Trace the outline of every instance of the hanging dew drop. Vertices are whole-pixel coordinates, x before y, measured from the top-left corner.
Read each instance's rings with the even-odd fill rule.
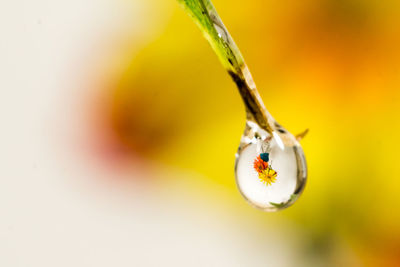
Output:
[[[283,133],[275,131],[276,135],[272,135],[262,129],[254,122],[248,121],[236,156],[235,172],[238,189],[246,200],[255,207],[265,211],[275,211],[286,208],[294,203],[301,193],[305,185],[307,175],[305,158],[301,146],[293,135],[286,131]]]
[[[264,211],[277,211],[290,206],[297,200],[304,188],[307,176],[306,163],[303,151],[297,139],[290,133],[278,124],[266,109],[257,89],[254,81],[241,53],[217,13],[210,0],[178,0],[186,9],[189,14],[200,28],[237,86],[246,108],[246,127],[241,139],[238,151],[236,155],[235,170],[236,182],[239,190],[243,196],[251,205]],[[301,139],[308,132],[306,131],[297,137]]]

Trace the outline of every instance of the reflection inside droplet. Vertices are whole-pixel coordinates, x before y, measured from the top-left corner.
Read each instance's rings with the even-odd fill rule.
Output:
[[[307,175],[305,158],[301,147],[293,135],[284,130],[280,131],[273,131],[272,135],[262,129],[254,122],[248,121],[238,150],[236,162],[236,182],[241,193],[249,203],[258,208],[267,211],[274,211],[288,207],[295,202],[302,191],[304,187]]]

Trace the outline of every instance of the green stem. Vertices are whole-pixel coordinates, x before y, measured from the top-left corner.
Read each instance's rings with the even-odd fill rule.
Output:
[[[247,118],[254,121],[271,134],[273,130],[273,119],[267,111],[257,90],[251,75],[238,48],[222,22],[210,0],[177,0],[185,9],[187,13],[191,16],[202,32],[205,37],[209,42],[222,64],[231,76],[236,84],[246,107],[247,114]]]

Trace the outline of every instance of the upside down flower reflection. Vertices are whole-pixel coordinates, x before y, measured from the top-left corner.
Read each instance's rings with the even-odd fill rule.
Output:
[[[258,173],[259,178],[261,182],[265,184],[266,186],[270,185],[275,182],[276,182],[277,172],[270,167],[268,163],[269,157],[269,153],[261,153],[254,161],[254,168]]]

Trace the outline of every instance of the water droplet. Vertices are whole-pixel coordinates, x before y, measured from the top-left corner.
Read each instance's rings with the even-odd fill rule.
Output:
[[[258,92],[254,81],[241,53],[217,13],[210,0],[200,5],[191,5],[186,1],[179,1],[186,6],[200,27],[221,61],[237,86],[244,103],[246,110],[247,124],[237,153],[235,167],[236,181],[240,192],[249,203],[258,208],[265,211],[276,211],[290,206],[297,200],[305,185],[307,174],[305,158],[301,147],[295,137],[274,120],[267,110]],[[199,7],[203,16],[199,16],[198,10],[193,11]],[[214,26],[214,30],[210,30],[209,24]],[[306,131],[298,137],[302,137],[308,132]]]
[[[247,121],[246,126],[236,157],[235,169],[237,186],[245,199],[252,205],[264,211],[275,211],[283,209],[291,205],[297,200],[305,185],[307,174],[306,163],[302,148],[294,136],[280,126],[275,128],[271,134],[264,130],[255,123],[251,121]]]

